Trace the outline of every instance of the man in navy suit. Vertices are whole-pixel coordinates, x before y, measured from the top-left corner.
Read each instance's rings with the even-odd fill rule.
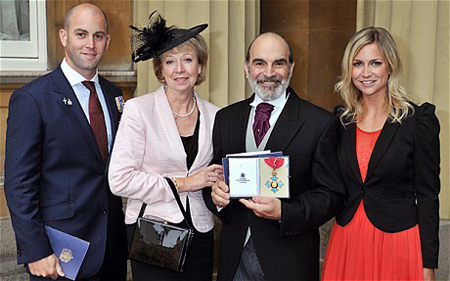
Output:
[[[333,118],[330,113],[299,98],[289,85],[294,66],[294,61],[290,47],[282,37],[274,33],[265,33],[258,36],[249,46],[244,67],[249,83],[255,93],[251,97],[220,110],[216,115],[213,132],[214,162],[219,163],[226,154],[266,150],[279,151],[290,156],[290,178],[289,182],[290,198],[281,199],[257,196],[250,199],[231,200],[228,186],[222,181],[213,185],[211,190],[205,189],[203,194],[208,208],[222,220],[218,273],[217,280],[319,280],[319,236],[318,227],[335,215],[342,206],[342,196],[343,190],[338,173],[332,174],[325,171],[336,171],[337,162],[333,130],[338,128],[337,118]],[[260,123],[266,113],[266,126],[254,125]],[[259,136],[260,130],[268,130],[263,136]],[[259,108],[264,112],[260,115]]]
[[[4,187],[17,243],[18,262],[27,265],[31,280],[56,279],[65,279],[57,257],[53,252],[45,229],[45,225],[91,242],[78,274],[79,280],[125,280],[127,252],[124,220],[121,198],[111,195],[106,176],[108,156],[118,124],[120,109],[116,104],[123,100],[121,90],[99,75],[97,68],[109,45],[108,23],[105,13],[94,5],[85,3],[75,6],[67,12],[63,27],[59,32],[60,40],[65,50],[65,57],[62,63],[52,72],[15,91],[11,97],[7,125],[5,173]]]

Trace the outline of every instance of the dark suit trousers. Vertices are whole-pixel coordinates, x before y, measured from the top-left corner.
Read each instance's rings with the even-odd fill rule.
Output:
[[[263,280],[265,280],[264,276],[255,251],[253,245],[251,237],[248,242],[243,249],[238,267],[235,275],[233,279],[235,281]]]

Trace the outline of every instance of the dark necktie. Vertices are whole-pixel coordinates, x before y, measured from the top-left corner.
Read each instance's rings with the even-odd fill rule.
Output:
[[[85,87],[89,89],[90,93],[89,102],[89,110],[90,124],[94,134],[100,153],[102,159],[105,164],[108,156],[108,152],[107,135],[104,117],[101,105],[96,91],[94,82],[90,81],[83,81],[82,83]]]
[[[266,103],[261,103],[256,107],[255,118],[253,125],[253,131],[257,147],[259,146],[265,135],[269,129],[270,127],[269,120],[272,110],[273,112],[274,107],[273,105]]]

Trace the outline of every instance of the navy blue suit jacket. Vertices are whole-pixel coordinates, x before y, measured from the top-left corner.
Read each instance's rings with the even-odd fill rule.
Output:
[[[45,224],[90,242],[90,246],[79,273],[78,277],[87,277],[96,273],[101,267],[107,246],[115,266],[126,266],[127,251],[126,244],[124,218],[121,199],[110,193],[107,180],[107,167],[102,161],[91,127],[68,81],[59,66],[52,72],[34,81],[15,91],[11,97],[7,125],[5,172],[5,181],[4,188],[16,238],[19,263],[29,263],[48,256],[53,252],[44,228]],[[100,76],[100,84],[106,99],[114,136],[118,126],[119,114],[114,98],[121,95],[121,90]],[[72,100],[72,105],[65,105],[63,98]]]

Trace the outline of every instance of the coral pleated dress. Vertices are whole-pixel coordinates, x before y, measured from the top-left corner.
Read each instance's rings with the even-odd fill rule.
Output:
[[[423,280],[423,271],[421,247],[418,225],[403,231],[392,233],[381,231],[372,224],[365,213],[363,200],[360,204],[351,221],[345,226],[340,226],[335,221],[330,237],[326,253],[322,276],[322,280]],[[366,177],[369,160],[381,130],[373,132],[365,132],[357,127],[356,138],[356,148],[359,167],[363,181]]]

